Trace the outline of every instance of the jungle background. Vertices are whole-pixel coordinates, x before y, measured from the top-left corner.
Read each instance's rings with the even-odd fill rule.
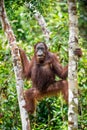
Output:
[[[6,39],[3,29],[2,31],[1,22],[0,24],[0,130],[21,130],[21,122],[19,108],[17,99],[16,84],[13,67],[11,54],[7,39]],[[50,47],[49,45],[50,51],[51,51],[55,53],[60,57],[60,61],[64,67],[68,62],[68,48],[69,30],[68,9],[67,1],[65,0],[33,0],[29,1],[29,0],[26,2],[31,2],[44,18],[47,24],[47,27],[51,33],[50,38]],[[29,57],[30,60],[33,54],[33,48],[34,44],[40,41],[45,41],[44,38],[41,28],[38,24],[38,23],[34,17],[34,12],[32,7],[32,9],[26,8],[24,0],[5,0],[5,5],[8,17],[13,30],[16,37],[18,46],[26,51],[28,57]],[[87,2],[86,0],[80,1],[82,0],[78,0],[77,5],[78,16],[79,36],[79,46],[82,48],[83,54],[82,58],[79,59],[78,66],[78,74],[79,96],[79,130],[87,130],[87,42]],[[68,115],[67,117],[68,107],[67,105],[63,100],[61,95],[57,97],[46,98],[39,102],[37,106],[36,115],[37,116],[31,115],[33,116],[29,115],[32,130],[67,130],[68,122]],[[25,81],[25,84],[24,89],[31,87],[31,85],[29,81]],[[48,42],[47,43],[49,46]]]

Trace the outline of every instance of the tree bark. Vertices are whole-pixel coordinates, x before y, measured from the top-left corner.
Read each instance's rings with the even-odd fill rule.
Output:
[[[78,128],[78,90],[77,75],[77,64],[78,58],[74,53],[75,49],[78,48],[78,22],[77,13],[76,4],[76,0],[68,0],[68,5],[69,21],[69,60],[68,75],[69,91],[69,103],[68,118],[68,130],[77,130]]]
[[[41,12],[37,11],[33,5],[34,4],[29,3],[25,3],[26,7],[31,8],[29,9],[33,9],[34,16],[35,18],[38,22],[41,28],[45,38],[46,43],[47,42],[49,42],[50,36],[50,32],[47,28],[47,25],[44,18],[40,13]],[[49,44],[48,43],[48,45],[49,45]]]
[[[3,28],[7,37],[10,47],[13,60],[14,72],[15,72],[16,82],[16,87],[18,96],[18,100],[20,111],[21,118],[22,124],[22,130],[30,130],[30,123],[28,118],[28,114],[27,111],[22,107],[25,105],[25,101],[23,95],[23,86],[22,71],[22,67],[21,60],[18,47],[17,47],[16,43],[16,39],[13,32],[8,20],[7,17],[4,4],[4,0],[0,0],[0,18],[2,25]]]

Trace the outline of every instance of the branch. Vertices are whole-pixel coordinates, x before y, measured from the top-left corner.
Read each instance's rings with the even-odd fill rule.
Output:
[[[43,33],[46,41],[48,42],[50,38],[50,32],[47,28],[47,25],[44,18],[40,13],[41,12],[37,11],[33,5],[33,3],[32,5],[29,1],[29,3],[25,3],[26,7],[32,9],[33,9],[34,16],[35,18],[38,22],[41,27]]]
[[[78,48],[78,22],[77,13],[76,4],[76,0],[68,0],[68,5],[69,21],[69,61],[68,76],[69,92],[69,102],[68,117],[69,126],[68,124],[68,130],[77,130],[78,128],[78,90],[77,75],[77,62],[78,58],[74,53],[75,49]]]
[[[22,130],[30,130],[30,123],[28,118],[28,114],[27,111],[22,107],[25,105],[25,101],[23,95],[23,86],[22,71],[22,67],[21,60],[18,47],[17,47],[16,43],[16,39],[13,32],[8,20],[7,17],[4,5],[4,0],[0,0],[0,19],[2,24],[2,28],[4,29],[6,35],[9,42],[9,45],[11,50],[13,61],[14,70],[16,79],[16,86],[18,97],[18,101],[20,109],[21,118],[22,124]]]

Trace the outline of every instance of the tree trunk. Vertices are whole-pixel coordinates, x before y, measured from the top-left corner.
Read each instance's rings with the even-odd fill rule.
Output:
[[[69,60],[68,75],[69,91],[69,103],[68,118],[68,130],[77,130],[78,128],[78,90],[77,75],[77,62],[78,58],[74,53],[75,49],[78,48],[78,21],[76,7],[76,0],[68,0],[68,5],[69,21]]]
[[[50,36],[50,32],[47,28],[47,25],[44,18],[40,13],[41,12],[37,11],[33,5],[33,3],[32,5],[29,1],[29,3],[25,3],[26,7],[31,8],[29,9],[33,9],[34,16],[35,18],[38,22],[41,28],[45,38],[46,43],[47,42],[49,42]],[[49,44],[48,43],[48,45],[49,45]]]
[[[14,34],[7,18],[7,17],[4,5],[4,0],[0,0],[0,18],[2,25],[2,26],[4,30],[6,35],[9,42],[10,47],[12,55],[13,61],[14,70],[16,79],[16,86],[18,97],[18,101],[20,109],[21,118],[22,124],[22,130],[30,130],[30,123],[28,118],[28,114],[27,111],[22,107],[25,105],[25,101],[23,95],[23,86],[22,71],[22,67],[21,60],[19,52],[19,50],[16,44],[16,40]]]

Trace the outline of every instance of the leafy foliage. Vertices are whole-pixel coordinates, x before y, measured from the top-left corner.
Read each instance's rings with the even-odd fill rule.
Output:
[[[0,26],[0,129],[3,130],[21,130],[21,125],[19,109],[17,99],[16,85],[15,80],[12,63],[11,55],[7,40]],[[61,1],[57,0],[54,1],[50,0],[34,0],[30,1],[31,0],[27,1],[32,3],[38,11],[39,10],[46,20],[47,26],[51,33],[50,40],[50,45],[49,47],[52,52],[56,52],[60,58],[61,63],[64,65],[68,63],[68,59],[67,55],[68,51],[68,38],[69,34],[68,29],[69,24],[68,21],[68,16],[67,5],[66,0]],[[7,14],[16,37],[19,46],[25,50],[30,59],[33,54],[33,45],[39,41],[44,41],[44,35],[43,37],[42,31],[38,23],[33,16],[33,14],[32,10],[27,9],[24,4],[24,0],[6,0],[5,2]],[[36,116],[29,116],[31,120],[31,124],[32,130],[44,130],[42,129],[51,130],[67,130],[68,121],[67,120],[67,116],[68,106],[63,100],[61,96],[56,97],[48,98],[47,98],[42,101],[38,103]],[[79,0],[80,1],[76,4],[78,5],[79,27],[80,32],[79,35],[79,43],[83,51],[83,56],[79,61],[78,68],[78,72],[79,94],[79,130],[86,130],[87,128],[87,72],[87,51],[86,46],[87,48],[86,39],[87,32],[86,28],[87,24],[86,9],[87,9],[86,4],[85,5],[83,0],[83,2]],[[30,87],[29,82],[25,81],[25,89],[29,88]]]

